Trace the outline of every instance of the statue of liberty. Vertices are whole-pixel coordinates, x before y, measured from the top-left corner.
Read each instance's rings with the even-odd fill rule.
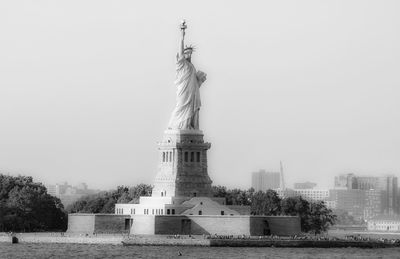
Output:
[[[199,130],[199,112],[201,104],[199,88],[206,79],[206,74],[200,71],[196,71],[195,67],[191,62],[191,56],[194,50],[193,46],[188,46],[184,47],[185,30],[187,27],[184,19],[181,24],[181,39],[178,54],[177,52],[176,75],[175,84],[177,88],[177,103],[170,119],[168,129],[179,129],[186,130],[188,129]]]

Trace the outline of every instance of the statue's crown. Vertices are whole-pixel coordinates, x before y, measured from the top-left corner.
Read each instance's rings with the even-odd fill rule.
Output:
[[[193,45],[186,45],[184,49],[184,52],[189,51],[194,52],[195,50],[195,46]]]

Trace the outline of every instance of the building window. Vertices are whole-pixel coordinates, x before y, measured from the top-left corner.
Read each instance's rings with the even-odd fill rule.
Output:
[[[167,215],[171,214],[170,213],[170,209],[167,209]]]
[[[165,193],[161,192],[161,197],[163,197],[163,194]]]
[[[133,210],[133,214],[135,214],[135,207]]]
[[[202,211],[200,209],[198,212],[198,215],[202,215]]]
[[[152,209],[152,213],[154,216],[154,209]]]
[[[166,161],[167,163],[169,158],[168,157],[168,153],[170,152],[166,152]]]
[[[197,160],[195,161],[200,162],[200,152],[195,153],[197,154]]]
[[[172,209],[172,215],[176,214],[175,213],[175,209]]]
[[[184,161],[187,162],[188,162],[188,152],[185,152],[184,155]]]
[[[160,214],[163,215],[163,210],[162,208]]]
[[[194,162],[194,152],[191,152],[190,162]]]
[[[163,152],[163,162],[165,162],[165,152]]]
[[[172,162],[172,150],[170,153],[170,162]]]
[[[221,211],[221,215],[224,215],[224,211]]]

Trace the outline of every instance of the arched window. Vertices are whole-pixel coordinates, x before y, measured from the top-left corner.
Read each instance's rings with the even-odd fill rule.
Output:
[[[200,209],[198,212],[198,215],[202,215],[202,211]]]

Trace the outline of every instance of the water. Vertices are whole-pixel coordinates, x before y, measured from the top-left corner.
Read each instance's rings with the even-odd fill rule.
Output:
[[[186,247],[134,246],[124,247],[120,245],[64,244],[30,244],[26,243],[22,244],[18,244],[0,243],[0,258],[85,258],[325,258],[400,258],[400,248],[370,249],[348,248],[335,248],[331,249],[315,248],[241,248],[217,247]],[[183,255],[178,257],[179,252]]]

